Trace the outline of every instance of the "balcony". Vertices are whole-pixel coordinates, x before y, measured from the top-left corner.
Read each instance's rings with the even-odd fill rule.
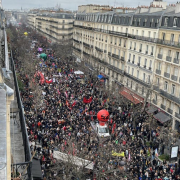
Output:
[[[180,98],[176,97],[173,95],[168,93],[168,92],[161,90],[159,90],[160,94],[162,95],[168,99],[169,99],[177,103],[178,104],[180,104]]]
[[[176,42],[172,41],[174,42],[170,41],[166,41],[161,39],[158,39],[157,42],[159,44],[161,44],[169,46],[178,47],[179,49],[180,45],[180,42]]]
[[[161,108],[165,110],[166,109],[166,105],[165,107],[162,103],[161,106]]]
[[[157,101],[154,99],[153,98],[153,103],[157,105]]]
[[[173,81],[177,81],[178,77],[173,75],[171,75],[171,78]]]
[[[90,48],[90,45],[84,42],[83,41],[83,45]]]
[[[75,50],[79,52],[81,52],[81,50],[79,48],[73,47],[74,49]]]
[[[170,74],[166,72],[164,72],[164,77],[169,78],[170,78]]]
[[[95,47],[96,50],[100,52],[103,52],[103,50],[97,47]]]
[[[119,59],[119,55],[113,54],[112,53],[112,57],[113,57],[117,59]]]
[[[168,107],[167,112],[170,112],[168,113],[173,114],[173,110],[169,108]]]
[[[129,34],[128,33],[128,37],[134,39],[145,41],[152,42],[156,42],[157,40],[158,39],[148,37],[135,35]]]
[[[162,59],[162,54],[158,54],[158,58],[161,59]]]
[[[121,36],[127,37],[127,33],[123,33],[115,31],[109,31],[109,35],[110,34]]]
[[[167,61],[171,62],[172,58],[173,57],[167,56],[166,57],[166,61]]]
[[[161,70],[156,69],[156,74],[157,74],[161,75]]]
[[[160,88],[159,90],[159,86],[155,85],[153,86],[153,90],[154,90],[159,92]]]
[[[74,42],[79,43],[81,42],[75,39],[72,39],[74,40]]]
[[[123,61],[124,61],[124,57],[121,56],[120,60],[121,59]]]
[[[126,74],[124,75],[136,82],[146,87],[150,87],[151,86],[147,83],[139,79],[134,76],[130,75],[130,74],[125,72],[124,74]]]
[[[116,72],[121,74],[124,75],[124,71],[112,65],[108,64],[107,67],[114,71],[116,71]]]
[[[175,113],[175,118],[176,116],[179,120],[180,118],[180,113],[179,115],[176,111]]]
[[[179,59],[174,58],[173,63],[179,64]]]

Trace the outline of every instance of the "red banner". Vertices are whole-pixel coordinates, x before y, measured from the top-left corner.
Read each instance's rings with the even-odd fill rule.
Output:
[[[87,104],[92,102],[92,97],[91,97],[88,99],[87,100],[85,96],[83,99],[84,104],[85,103],[87,103]]]

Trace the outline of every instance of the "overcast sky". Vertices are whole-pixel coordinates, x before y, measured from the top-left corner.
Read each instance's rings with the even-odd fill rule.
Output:
[[[150,2],[153,0],[2,0],[3,7],[6,9],[20,9],[21,7],[24,8],[29,8],[54,7],[59,3],[59,4],[61,7],[62,8],[73,10],[77,10],[78,5],[93,4],[107,5],[119,7],[119,6],[132,7],[136,7],[139,5],[150,5]],[[173,3],[177,2],[174,0],[169,0],[169,2]]]

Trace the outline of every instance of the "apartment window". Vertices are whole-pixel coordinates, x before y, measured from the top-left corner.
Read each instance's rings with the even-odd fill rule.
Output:
[[[134,50],[136,50],[136,42],[134,42]]]
[[[149,67],[152,68],[152,60],[150,60]]]
[[[178,42],[180,45],[180,34],[178,38]]]
[[[145,59],[144,64],[145,67],[147,64],[147,59]]]
[[[128,75],[130,72],[130,67],[128,65]]]
[[[141,59],[140,55],[138,58],[138,62],[140,66]]]
[[[134,29],[132,29],[132,34],[134,34]]]
[[[157,94],[155,94],[155,98],[154,98],[156,102],[157,100]]]
[[[151,35],[151,31],[148,31],[148,36],[150,39]]]
[[[129,85],[129,79],[127,79],[126,87],[127,86]]]
[[[166,17],[164,22],[164,26],[168,26],[169,20],[169,19],[170,18]]]
[[[132,77],[134,74],[134,68],[132,68]]]
[[[64,29],[64,25],[62,25],[62,29]]]
[[[133,63],[135,60],[135,55],[133,55]]]
[[[136,35],[138,35],[138,30],[136,30]]]
[[[147,80],[146,79],[146,75],[147,74],[143,73],[143,81]]]
[[[137,93],[138,90],[138,84],[136,84],[135,89]]]
[[[117,61],[117,68],[119,68],[119,61]]]
[[[139,70],[137,70],[137,77],[139,80]]]
[[[147,80],[149,84],[150,82],[150,75],[148,75],[148,80]]]
[[[168,56],[171,57],[171,50],[168,50]]]
[[[121,46],[121,39],[119,39],[119,46]]]
[[[116,61],[114,59],[113,62],[113,66],[115,66]]]
[[[174,109],[174,105],[171,101],[171,104],[170,109],[173,110]]]
[[[179,52],[176,52],[175,58],[178,59],[179,59]]]
[[[173,26],[176,27],[177,27],[177,22],[178,22],[176,17],[175,19],[174,17]]]
[[[165,81],[164,88],[165,91],[169,90],[168,89],[168,83],[169,82]]]
[[[63,20],[63,23],[65,23],[65,20]]]
[[[123,51],[123,56],[125,59],[125,51]]]
[[[109,63],[111,66],[111,58],[109,58]]]
[[[115,46],[117,43],[117,38],[115,38]]]
[[[130,86],[132,90],[133,83],[131,80],[131,85]]]
[[[129,60],[131,60],[131,53],[129,53]]]
[[[157,65],[157,69],[160,70],[161,70],[161,62],[158,62]]]
[[[174,67],[174,76],[178,76],[178,68]]]
[[[162,39],[164,42],[165,38],[165,33],[162,33]]]
[[[175,93],[175,85],[174,84],[172,85],[171,94],[174,95]]]
[[[130,43],[130,50],[132,47],[132,40]]]
[[[124,47],[126,47],[126,40],[124,40]]]
[[[163,49],[161,48],[159,48],[159,54],[163,55],[161,54],[163,54]]]
[[[139,50],[141,53],[142,49],[142,44],[140,44],[140,48]]]
[[[149,48],[147,44],[146,46],[146,52],[148,55],[148,48]]]
[[[120,58],[120,50],[118,50],[118,54]]]
[[[170,66],[166,66],[166,71],[169,75],[170,73]]]
[[[166,106],[167,102],[167,101],[164,97],[163,101],[163,105]]]
[[[144,87],[142,87],[142,95],[144,95]]]
[[[156,38],[156,32],[154,32],[153,37]]]
[[[144,36],[144,31],[142,31],[142,36]]]
[[[116,49],[114,49],[114,54],[116,54]]]
[[[171,44],[175,43],[174,42],[174,34],[171,34]]]
[[[147,19],[145,19],[143,23],[143,26],[146,26],[147,23]]]
[[[111,45],[113,41],[113,37],[111,35]]]
[[[157,79],[157,82],[156,82],[158,86],[160,84],[159,81],[160,83],[159,78],[155,78]]]

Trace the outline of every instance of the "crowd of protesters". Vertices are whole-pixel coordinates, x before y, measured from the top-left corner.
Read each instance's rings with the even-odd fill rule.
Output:
[[[93,172],[89,172],[89,179],[98,179],[100,173],[101,175],[100,179],[123,179],[134,180],[138,179],[149,180],[157,180],[180,179],[180,169],[177,163],[171,164],[165,161],[160,161],[156,156],[164,153],[164,146],[160,145],[163,143],[159,137],[160,130],[158,127],[151,129],[147,122],[149,116],[145,112],[141,112],[141,105],[136,106],[126,100],[122,101],[116,101],[116,97],[110,95],[106,90],[102,88],[103,84],[95,77],[91,73],[87,73],[81,77],[74,74],[74,69],[67,60],[60,59],[54,55],[53,50],[42,49],[48,56],[46,61],[39,58],[39,62],[36,67],[36,75],[34,75],[34,81],[30,82],[29,77],[22,74],[21,79],[24,83],[25,87],[21,94],[24,108],[31,151],[40,159],[43,178],[48,180],[55,179],[69,179],[64,168],[61,175],[59,168],[53,169],[54,166],[58,165],[58,161],[53,158],[53,153],[56,149],[61,152],[86,159],[93,162],[94,166]],[[111,114],[108,122],[108,126],[111,137],[104,142],[99,139],[89,123],[97,120],[96,116],[100,109],[106,109]],[[40,96],[33,94],[33,86],[38,86],[40,91]],[[38,50],[39,44],[34,47],[34,59],[39,54]],[[92,100],[88,103],[84,103],[83,100],[84,97]],[[123,155],[113,156],[112,151]],[[20,74],[20,68],[17,59],[16,64]],[[79,79],[83,79],[83,84]]]

